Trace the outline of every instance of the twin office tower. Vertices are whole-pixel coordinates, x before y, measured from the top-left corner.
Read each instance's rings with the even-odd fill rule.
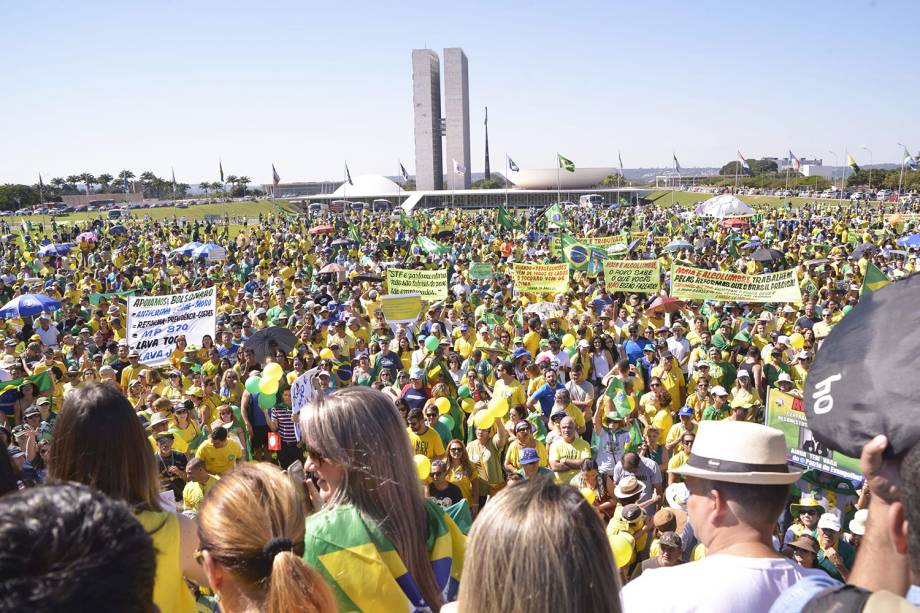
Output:
[[[461,48],[445,48],[444,53],[444,86],[445,117],[442,121],[441,108],[440,61],[437,53],[429,49],[416,49],[412,51],[413,93],[416,172],[416,190],[438,190],[444,187],[444,157],[442,151],[442,137],[446,137],[446,158],[448,165],[447,187],[451,189],[469,189],[471,184],[470,161],[470,135],[468,69],[467,59]]]

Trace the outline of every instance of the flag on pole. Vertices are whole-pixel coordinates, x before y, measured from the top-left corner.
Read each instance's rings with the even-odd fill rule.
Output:
[[[40,172],[39,174],[39,186],[40,190],[43,190],[44,188],[43,180]]]
[[[618,158],[620,175],[622,176],[624,175],[623,168],[623,164],[622,157],[619,151],[618,152]]]
[[[874,292],[888,285],[891,281],[884,272],[879,269],[876,265],[869,261],[867,265],[860,293],[861,297],[869,293]]]
[[[175,176],[174,169],[171,168],[172,180],[173,188],[175,191],[177,183]]]
[[[273,164],[272,163],[273,185],[273,186],[277,187],[281,180],[280,176],[277,172]]]
[[[412,228],[413,230],[418,231],[419,227],[418,221],[411,217],[407,216],[404,212],[400,211],[400,226],[405,228],[406,227]]]
[[[789,150],[789,158],[794,172],[799,172],[801,164],[800,160]]]
[[[678,173],[682,172],[680,171],[682,170],[675,153],[672,153],[675,170]]]
[[[905,145],[904,150],[904,158],[902,164],[907,167],[912,171],[917,170],[918,165],[916,160],[909,152]]]
[[[741,164],[742,168],[749,171],[750,169],[749,163],[746,160],[746,159],[740,151],[740,148],[738,151],[738,157]]]
[[[354,242],[359,245],[363,244],[360,234],[357,228],[354,223],[350,223],[348,228],[349,238]]]
[[[128,180],[127,176],[124,176],[123,181],[123,185],[125,193],[128,193]]]
[[[501,205],[498,206],[497,222],[500,227],[507,230],[514,229],[522,230],[524,229],[519,222],[517,222],[511,214]]]
[[[517,164],[506,154],[509,170],[513,172],[517,172],[520,170]]]
[[[557,202],[548,208],[547,209],[544,214],[549,227],[561,228],[566,226],[566,220],[561,206]]]
[[[855,160],[851,154],[847,153],[846,161],[847,165],[851,168],[854,173],[858,173],[860,169],[858,165]]]
[[[222,166],[222,162],[219,157],[219,170],[221,183],[223,184],[225,183],[224,176],[224,172]]]
[[[466,171],[465,167],[461,164],[455,159],[452,159],[453,169],[454,174],[463,175]]]
[[[563,169],[569,172],[574,172],[576,167],[574,162],[557,153],[559,168]]]
[[[346,181],[348,184],[353,186],[354,184],[351,177],[349,169],[346,161],[345,166],[345,171]]]
[[[405,167],[400,162],[399,164],[399,168],[400,174],[404,182],[408,182],[410,180],[409,175]]]

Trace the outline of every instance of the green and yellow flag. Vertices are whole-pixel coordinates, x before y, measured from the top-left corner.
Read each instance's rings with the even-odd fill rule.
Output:
[[[861,297],[873,292],[877,291],[891,283],[886,274],[870,261],[868,262],[860,293]]]
[[[416,244],[423,250],[430,254],[441,254],[449,252],[449,248],[427,237],[419,235],[416,239]]]
[[[564,213],[560,204],[556,203],[546,209],[544,215],[547,222],[547,228],[562,228],[566,226],[566,221]]]
[[[562,258],[568,264],[570,269],[582,271],[585,270],[597,271],[602,265],[603,260],[607,259],[607,253],[602,249],[593,245],[582,243],[570,236],[566,235],[562,235],[560,239]]]
[[[401,227],[406,228],[410,228],[416,231],[420,230],[418,221],[413,218],[406,215],[402,212],[400,212],[400,223]]]
[[[359,245],[363,244],[363,240],[362,240],[359,232],[355,225],[351,222],[348,229],[349,238],[354,242]]]
[[[852,170],[855,173],[859,172],[860,169],[858,165],[852,155],[848,153],[847,156],[847,164]]]
[[[503,206],[499,205],[497,215],[497,222],[500,227],[506,230],[510,230],[514,229],[521,230],[525,229],[521,225]]]
[[[569,172],[574,172],[576,167],[574,162],[557,153],[557,156],[560,170],[561,168]]]
[[[33,383],[38,391],[36,395],[47,391],[51,388],[52,384],[50,373],[48,370],[34,375],[11,380],[0,383],[0,394],[11,389],[16,389],[24,383],[29,382]]]

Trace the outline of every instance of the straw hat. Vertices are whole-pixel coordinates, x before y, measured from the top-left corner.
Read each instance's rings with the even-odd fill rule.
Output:
[[[780,430],[749,422],[721,421],[705,421],[700,424],[690,457],[686,464],[672,471],[686,477],[695,477],[717,481],[763,485],[792,484],[800,478],[802,472],[790,470],[786,460],[786,446],[784,434]]]
[[[645,488],[645,484],[640,481],[634,476],[630,475],[622,478],[616,486],[614,490],[614,496],[619,499],[622,498],[628,498],[644,492]]]

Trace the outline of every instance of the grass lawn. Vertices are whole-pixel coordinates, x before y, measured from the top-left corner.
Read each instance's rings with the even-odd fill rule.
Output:
[[[739,199],[751,205],[781,206],[790,201],[796,207],[809,203],[819,202],[830,203],[841,202],[837,200],[827,200],[811,198],[800,198],[796,197],[786,198],[773,196],[739,195]],[[700,201],[706,200],[714,196],[713,194],[690,192],[673,192],[673,204],[678,205],[692,205]],[[666,207],[672,206],[672,192],[668,190],[652,191],[648,198],[659,206]],[[843,204],[849,206],[849,200],[843,200]]]

